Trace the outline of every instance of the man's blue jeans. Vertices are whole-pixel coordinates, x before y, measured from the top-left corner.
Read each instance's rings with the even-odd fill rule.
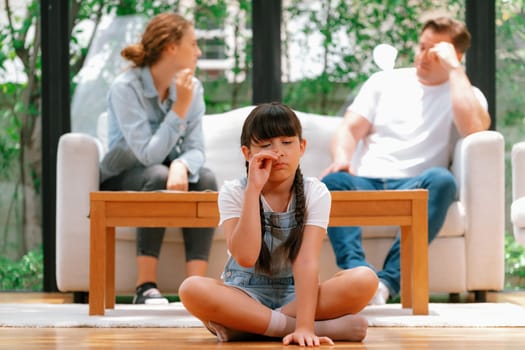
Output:
[[[441,228],[450,205],[456,198],[457,189],[455,179],[448,169],[437,167],[433,167],[413,178],[392,179],[380,178],[370,178],[355,176],[345,172],[332,173],[326,176],[322,180],[331,191],[346,190],[391,190],[424,189],[429,190],[428,205],[428,234],[429,244],[435,237]],[[328,227],[328,234],[336,256],[337,264],[340,268],[345,269],[361,266],[368,266],[373,268],[366,260],[361,239],[362,231],[360,227]],[[398,295],[400,288],[400,238],[398,234],[386,257],[382,270],[377,272],[378,277],[388,288],[391,296]]]

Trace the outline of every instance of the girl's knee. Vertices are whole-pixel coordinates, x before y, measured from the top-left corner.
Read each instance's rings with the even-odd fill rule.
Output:
[[[179,297],[181,300],[183,302],[192,297],[194,297],[198,294],[199,286],[202,282],[201,281],[201,277],[199,276],[190,276],[183,280],[183,281],[179,287],[178,293]]]
[[[375,271],[368,267],[364,266],[361,266],[341,271],[340,273],[343,277],[341,288],[341,300],[346,300],[345,304],[347,308],[345,312],[350,313],[357,313],[365,307],[377,291],[379,281]]]
[[[379,279],[375,271],[370,268],[366,266],[362,266],[355,269],[359,269],[359,282],[362,286],[363,292],[367,291],[371,293],[371,295],[375,294],[379,283]]]
[[[345,270],[342,272],[349,278],[348,285],[357,288],[354,290],[359,290],[363,294],[367,294],[373,295],[377,289],[379,280],[375,271],[370,268],[366,266],[361,266]],[[355,288],[349,288],[350,291]]]

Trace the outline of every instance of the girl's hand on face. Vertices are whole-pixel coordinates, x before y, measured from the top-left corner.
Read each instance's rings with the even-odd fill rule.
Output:
[[[175,80],[177,99],[173,107],[174,112],[178,114],[180,118],[184,118],[192,100],[193,96],[194,81],[193,80],[193,73],[191,69],[187,68],[178,72],[175,76]]]
[[[297,331],[287,335],[283,339],[283,344],[288,345],[296,343],[300,346],[313,346],[317,347],[321,345],[321,344],[325,344],[334,345],[334,342],[330,338],[325,336],[319,337],[312,333],[308,331],[295,330]]]
[[[268,179],[271,171],[273,161],[280,159],[277,153],[273,151],[263,150],[253,155],[249,161],[248,182],[253,185],[261,191]]]

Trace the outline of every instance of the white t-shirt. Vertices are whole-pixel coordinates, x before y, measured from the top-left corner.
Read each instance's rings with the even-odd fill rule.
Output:
[[[362,140],[352,160],[356,175],[375,178],[401,178],[412,177],[431,167],[438,166],[445,167],[449,166],[452,147],[458,134],[454,123],[449,82],[434,86],[423,85],[418,80],[415,68],[401,68],[375,73],[366,81],[354,101],[348,109],[366,118],[372,125],[371,133]],[[487,109],[487,102],[481,91],[474,87],[474,93],[482,105]]]
[[[324,183],[313,177],[304,177],[305,204],[306,210],[304,223],[307,225],[313,225],[326,229],[328,225],[331,205],[331,198],[330,193]],[[242,204],[244,199],[245,187],[241,178],[229,181],[225,181],[219,192],[218,204],[220,215],[219,226],[225,221],[231,218],[236,218],[240,217]],[[264,198],[262,195],[262,202],[264,211],[273,211]],[[293,196],[288,204],[288,212],[293,198]]]

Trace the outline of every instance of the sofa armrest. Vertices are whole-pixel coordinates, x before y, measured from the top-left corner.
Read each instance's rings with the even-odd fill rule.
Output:
[[[56,267],[58,288],[63,291],[75,291],[76,281],[87,281],[89,277],[89,232],[90,228],[89,217],[89,193],[99,189],[99,164],[101,145],[95,138],[89,135],[80,133],[68,133],[60,136],[57,152],[56,216]]]
[[[469,290],[502,289],[504,281],[504,246],[505,224],[505,209],[504,140],[502,135],[495,131],[482,131],[468,136],[458,141],[454,154],[454,161],[451,168],[457,180],[459,193],[459,200],[465,209],[466,217],[466,223],[465,242],[466,246],[467,286]]]
[[[513,228],[514,237],[517,242],[525,246],[525,142],[519,142],[513,145],[511,153],[512,183],[512,203],[510,209],[510,215]]]
[[[522,197],[525,197],[525,142],[519,142],[513,145],[511,153],[512,179],[512,199],[516,200]]]

